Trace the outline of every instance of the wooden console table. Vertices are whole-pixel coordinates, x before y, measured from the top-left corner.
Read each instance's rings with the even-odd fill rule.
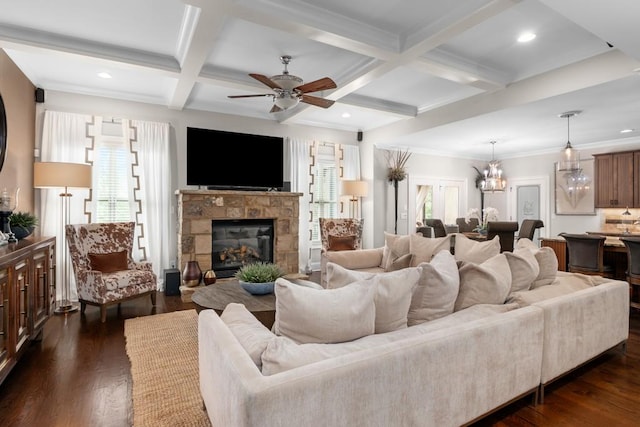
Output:
[[[0,247],[0,383],[2,383],[24,352],[28,343],[41,338],[42,330],[55,305],[55,237],[32,237]]]

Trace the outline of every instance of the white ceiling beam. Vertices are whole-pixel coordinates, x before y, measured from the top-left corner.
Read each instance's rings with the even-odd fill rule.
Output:
[[[386,141],[398,135],[405,135],[428,130],[433,128],[501,110],[519,106],[580,90],[633,75],[634,69],[640,67],[640,62],[624,54],[617,49],[613,49],[597,56],[536,76],[516,82],[500,90],[481,94],[438,108],[419,114],[415,119],[398,122],[370,131],[368,137],[369,141]]]

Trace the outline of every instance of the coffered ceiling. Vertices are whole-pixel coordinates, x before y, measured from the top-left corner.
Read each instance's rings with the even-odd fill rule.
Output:
[[[300,124],[354,131],[362,130],[365,138],[381,147],[407,148],[417,152],[482,159],[491,158],[491,141],[495,139],[495,158],[507,158],[527,154],[559,151],[567,140],[567,121],[557,116],[568,110],[584,111],[570,122],[571,142],[578,148],[640,141],[640,2],[633,0],[382,0],[151,0],[91,2],[84,0],[0,0],[0,45],[34,84],[42,89],[93,95],[156,104],[179,110],[201,110],[275,121],[285,124]],[[337,101],[327,109],[301,103],[293,109],[271,114],[272,97],[229,99],[228,95],[267,94],[271,90],[247,74],[254,73],[270,76],[283,73],[280,55],[292,55],[289,72],[309,82],[326,76],[334,80],[338,88],[311,94]],[[526,44],[515,40],[527,30],[538,36]],[[101,72],[109,73],[110,79],[99,78]]]

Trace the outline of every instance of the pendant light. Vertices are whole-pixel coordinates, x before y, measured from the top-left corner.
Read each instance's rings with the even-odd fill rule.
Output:
[[[567,119],[567,142],[563,150],[562,159],[557,164],[557,170],[563,172],[572,172],[580,170],[580,158],[579,151],[572,147],[569,136],[570,135],[569,122],[570,118],[581,113],[581,111],[570,111],[560,114],[559,117]]]
[[[499,162],[495,160],[495,145],[496,141],[491,141],[492,147],[492,159],[484,170],[483,172],[484,178],[481,184],[481,191],[490,193],[497,192],[504,192],[506,187],[506,180],[501,173],[503,173]]]

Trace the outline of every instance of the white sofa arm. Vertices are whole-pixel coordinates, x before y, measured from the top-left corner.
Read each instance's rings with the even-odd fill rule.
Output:
[[[340,251],[323,251],[321,254],[321,285],[326,288],[326,266],[329,261],[348,269],[368,269],[377,267],[382,263],[383,249],[381,246],[380,248]]]

